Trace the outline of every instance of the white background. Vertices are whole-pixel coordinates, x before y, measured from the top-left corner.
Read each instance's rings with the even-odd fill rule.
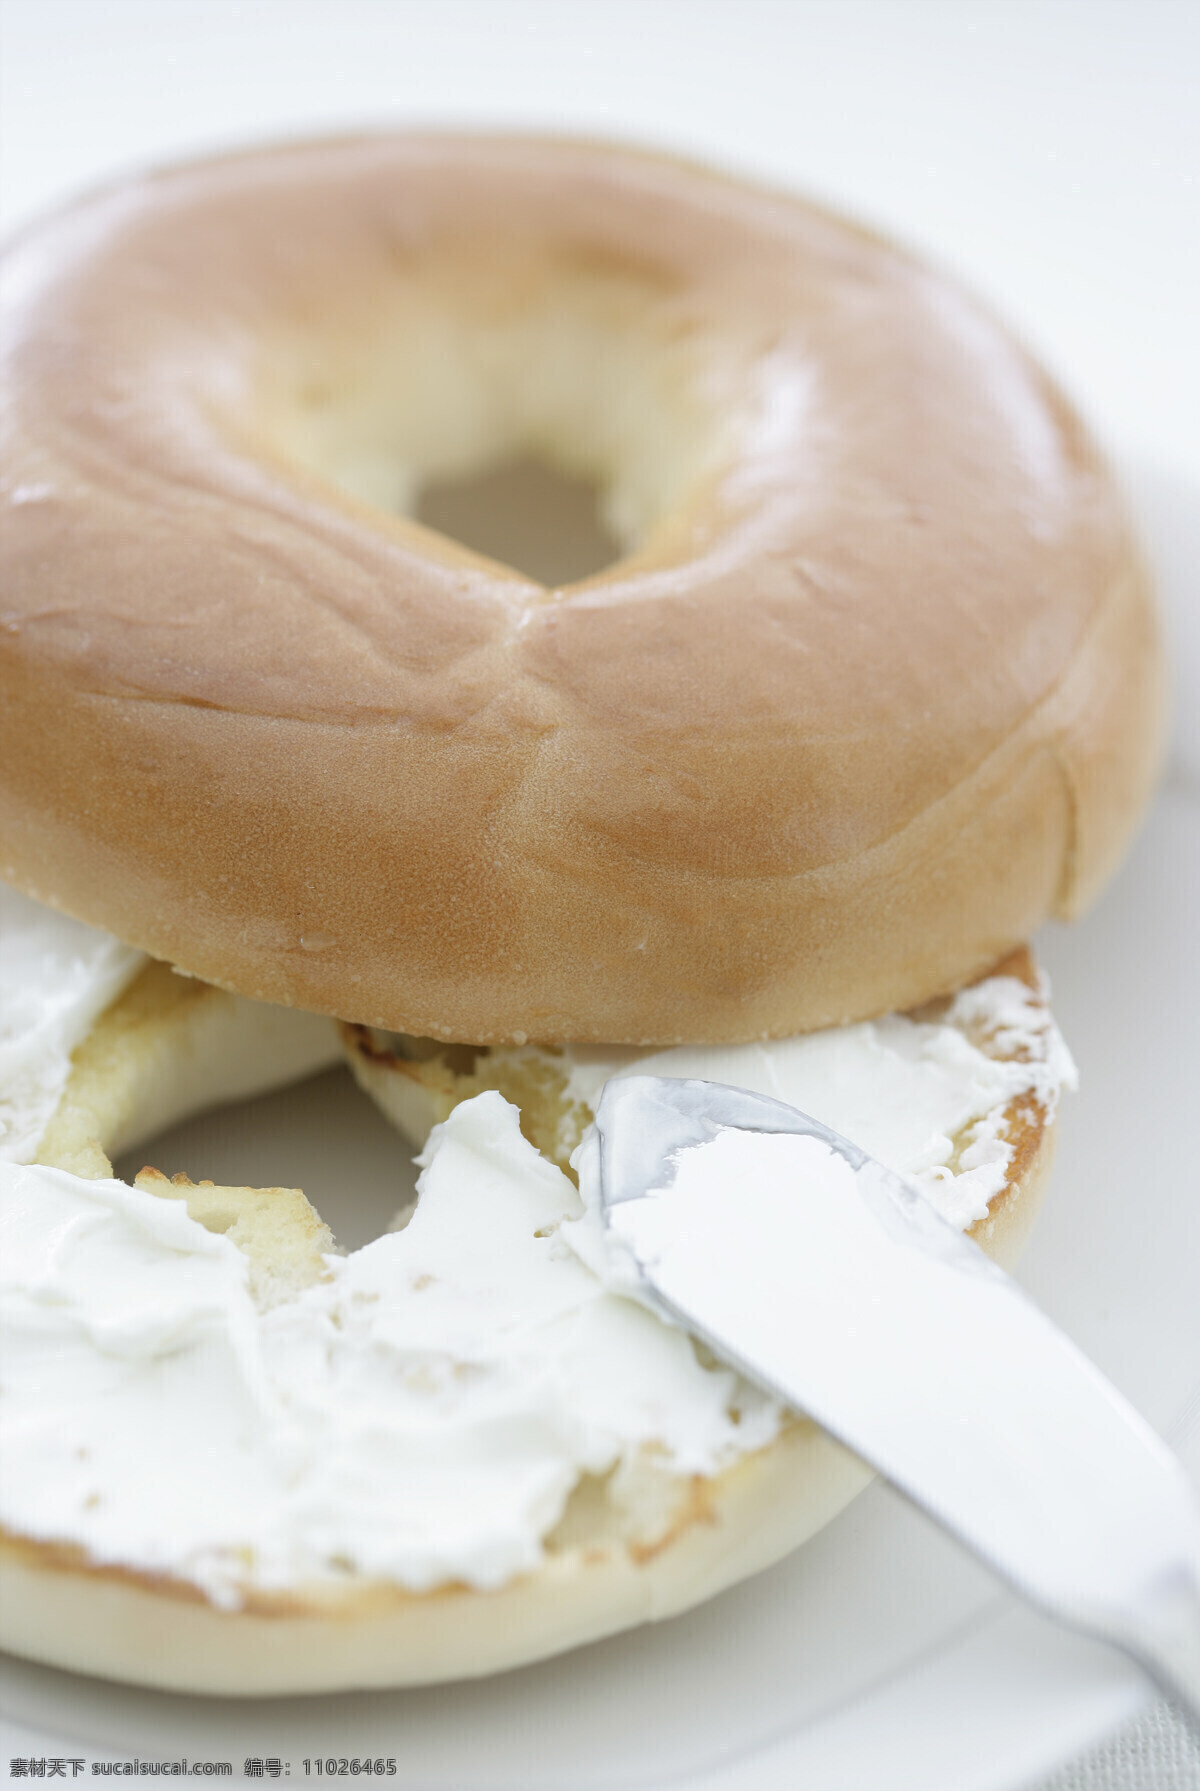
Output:
[[[811,191],[926,251],[990,298],[1059,375],[1122,461],[1136,465],[1174,540],[1176,625],[1184,645],[1200,604],[1191,524],[1200,479],[1200,0],[689,0],[113,0],[3,0],[0,87],[0,222],[5,230],[60,198],[142,164],[249,141],[382,124],[514,125],[620,136],[671,148]],[[1148,858],[1153,832],[1110,907],[1057,951],[1067,995],[1084,1005],[1089,964],[1127,952],[1165,879]],[[1191,747],[1160,819],[1194,856],[1200,688],[1182,706],[1180,740]],[[1130,1706],[1131,1693],[1101,1693],[1092,1698],[1046,1742],[1045,1763]],[[1120,1327],[1121,1285],[1113,1278],[1113,1312],[1077,1313],[1098,1352]],[[1105,1060],[1085,1026],[1085,1068],[1098,1088]],[[1027,1778],[1042,1757],[1032,1741],[1021,1756]],[[1030,1712],[1046,1673],[1030,1668]],[[1196,1056],[1195,1019],[1177,1047]],[[33,1721],[51,1727],[44,1698]],[[887,1791],[881,1777],[855,1791]]]
[[[1106,437],[1200,475],[1200,7],[1195,0],[608,0],[4,0],[0,121],[0,220],[7,226],[59,197],[130,167],[235,142],[384,122],[505,123],[612,134],[658,143],[810,189],[929,251],[991,297],[1068,383]]]

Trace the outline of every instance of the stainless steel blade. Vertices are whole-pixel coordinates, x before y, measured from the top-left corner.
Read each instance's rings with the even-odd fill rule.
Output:
[[[767,1097],[709,1082],[632,1076],[608,1082],[578,1164],[585,1198],[599,1206],[614,1255],[636,1296],[853,1449],[1049,1615],[1132,1653],[1200,1726],[1200,1498],[1166,1445],[1077,1348],[976,1245],[945,1222],[917,1188],[811,1117]]]

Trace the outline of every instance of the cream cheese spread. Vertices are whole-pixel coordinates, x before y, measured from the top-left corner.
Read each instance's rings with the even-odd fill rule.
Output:
[[[31,1162],[70,1076],[71,1055],[102,1011],[118,996],[147,961],[141,953],[0,883],[0,1161]]]
[[[960,993],[939,1019],[922,1021],[900,1014],[788,1039],[729,1046],[684,1046],[648,1051],[565,1045],[567,1109],[594,1108],[603,1084],[612,1077],[633,1074],[704,1079],[753,1090],[803,1110],[918,1184],[944,1217],[963,1230],[985,1215],[989,1202],[1005,1185],[1013,1147],[1004,1134],[1006,1110],[1012,1102],[1035,1104],[1052,1117],[1061,1088],[1075,1086],[1075,1067],[1045,1004],[1018,978],[992,977]]]
[[[329,1279],[263,1312],[252,1302],[245,1255],[189,1217],[183,1201],[27,1163],[66,1080],[71,1048],[143,962],[139,954],[0,888],[0,1261],[0,1451],[0,1527],[26,1537],[77,1544],[91,1560],[184,1579],[228,1607],[250,1595],[368,1576],[420,1591],[453,1581],[490,1589],[538,1566],[573,1490],[585,1476],[606,1476],[610,1504],[635,1503],[646,1464],[670,1476],[713,1475],[776,1435],[781,1409],[592,1272],[588,1228],[573,1182],[522,1138],[517,1111],[493,1091],[461,1103],[429,1138],[412,1221],[348,1257],[328,1256]],[[938,1021],[898,1017],[767,1044],[644,1052],[568,1047],[555,1059],[567,1075],[566,1110],[586,1115],[608,1077],[636,1072],[725,1080],[801,1106],[920,1183],[955,1224],[971,1224],[1006,1180],[1005,1108],[1024,1099],[1050,1110],[1073,1069],[1046,1010],[1017,979],[994,978],[962,994]]]
[[[331,1279],[262,1314],[250,1302],[245,1257],[189,1218],[182,1205],[112,1182],[83,1181],[53,1169],[0,1165],[0,1337],[6,1398],[0,1403],[0,1526],[22,1535],[79,1543],[91,1558],[191,1580],[218,1603],[237,1604],[246,1593],[367,1574],[420,1590],[451,1581],[492,1588],[540,1564],[545,1538],[581,1475],[631,1471],[647,1452],[676,1475],[712,1474],[775,1435],[779,1410],[725,1369],[702,1365],[687,1337],[601,1285],[558,1234],[582,1209],[573,1183],[522,1139],[516,1110],[490,1092],[460,1106],[430,1140],[412,1222],[346,1258],[330,1258]]]

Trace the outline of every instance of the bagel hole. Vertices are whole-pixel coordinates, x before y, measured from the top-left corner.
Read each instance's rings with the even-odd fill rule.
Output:
[[[602,491],[597,482],[570,475],[537,458],[522,455],[494,468],[460,477],[429,480],[418,493],[414,519],[465,547],[553,589],[600,573],[620,558],[624,549],[602,514]]]
[[[547,589],[570,585],[651,549],[660,529],[671,529],[728,456],[731,430],[745,384],[745,346],[710,330],[672,273],[568,245],[556,251],[490,238],[433,242],[418,256],[347,276],[335,293],[294,315],[263,350],[255,408],[267,447],[362,505],[408,520]]]
[[[300,1187],[343,1249],[356,1250],[393,1228],[398,1217],[414,1208],[416,1175],[411,1149],[355,1083],[348,1069],[336,1068],[266,1094],[235,1102],[180,1122],[114,1160],[115,1175],[131,1184],[146,1162],[158,1163],[167,1173],[182,1169],[193,1181],[210,1180],[219,1187]]]

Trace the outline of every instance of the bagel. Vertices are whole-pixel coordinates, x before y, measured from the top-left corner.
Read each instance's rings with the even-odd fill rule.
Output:
[[[4,564],[0,614],[0,874],[12,884],[221,988],[406,1034],[481,1045],[542,1039],[640,1045],[778,1037],[908,1007],[962,987],[1051,915],[1077,914],[1116,862],[1148,790],[1161,742],[1162,661],[1145,575],[1107,469],[1061,394],[979,304],[893,246],[806,203],[650,154],[586,143],[411,134],[252,151],[124,182],[30,228],[5,256],[3,313]],[[605,573],[553,591],[453,544],[402,514],[423,485],[525,454],[597,480],[625,556]]]
[[[186,1266],[233,1240],[257,1318],[243,1299],[237,1318],[265,1335],[280,1324],[299,1365],[293,1386],[322,1380],[310,1333],[330,1320],[322,1351],[381,1298],[369,1265],[375,1246],[339,1263],[329,1232],[298,1190],[222,1188],[144,1169],[132,1190],[111,1181],[103,1147],[161,1122],[165,1062],[186,1067],[194,1098],[218,1076],[228,1094],[238,1029],[285,1040],[288,1014],[268,1023],[230,996],[173,978],[149,965],[95,1024],[79,1048],[33,1169],[0,1163],[0,1211],[17,1243],[0,1275],[0,1329],[6,1355],[6,1473],[0,1489],[0,1644],[34,1659],[140,1684],[197,1692],[249,1695],[423,1683],[496,1671],[686,1608],[779,1558],[837,1513],[871,1478],[864,1466],[798,1415],[777,1413],[729,1374],[717,1374],[718,1406],[740,1416],[710,1472],[680,1465],[677,1414],[659,1412],[664,1439],[632,1438],[611,1458],[576,1468],[556,1507],[541,1511],[534,1558],[519,1572],[493,1572],[485,1549],[471,1576],[367,1569],[378,1512],[355,1515],[336,1539],[308,1511],[305,1558],[289,1578],[256,1555],[252,1498],[214,1552],[185,1546],[195,1504],[220,1511],[250,1469],[236,1435],[236,1385],[213,1400],[198,1369],[216,1300],[187,1326]],[[973,1232],[998,1259],[1012,1261],[1037,1207],[1050,1163],[1057,1088],[1069,1069],[1028,954],[1018,954],[952,1003],[808,1042],[799,1068],[787,1043],[765,1049],[794,1092],[816,1088],[831,1064],[860,1113],[860,1138],[895,1129],[895,1070],[953,1062],[970,1093],[940,1154],[917,1171],[961,1222],[963,1198],[983,1209]],[[438,1203],[477,1179],[494,1213],[509,1205],[550,1251],[576,1199],[565,1175],[518,1137],[515,1112],[489,1081],[523,1094],[522,1125],[561,1145],[587,1119],[554,1051],[480,1053],[470,1075],[408,1042],[365,1041],[351,1029],[345,1042],[357,1071],[394,1118],[388,1079],[417,1088],[424,1110],[402,1101],[410,1136],[446,1112],[420,1198]],[[305,1446],[276,1428],[262,1447],[302,1489],[351,1458],[363,1400],[351,1376]],[[716,1371],[690,1356],[682,1336],[618,1299],[635,1320],[637,1397],[668,1373],[689,1411]],[[370,1349],[388,1354],[388,1324],[432,1277],[430,1244],[414,1236],[415,1269],[385,1292]],[[490,1277],[469,1264],[496,1241],[451,1229],[449,1274],[462,1273],[486,1333]],[[405,1502],[406,1482],[424,1472],[421,1453],[399,1460],[380,1437],[371,1456],[380,1505]],[[468,1501],[483,1537],[499,1527],[489,1506],[488,1455],[441,1497]],[[571,1334],[538,1316],[536,1376],[578,1353]],[[408,1368],[437,1365],[436,1340],[429,1334],[389,1343]],[[447,1152],[466,1147],[471,1174],[433,1183]],[[571,1389],[578,1424],[594,1423],[586,1380]],[[183,1476],[141,1469],[140,1458],[171,1461],[183,1449]],[[479,1375],[487,1357],[476,1336],[460,1372]],[[132,1226],[136,1272],[111,1239]],[[753,1083],[753,1047],[740,1047],[742,1080]],[[529,1188],[554,1211],[520,1210]],[[182,1302],[167,1281],[185,1264]],[[224,1018],[198,1023],[195,1011],[216,1006]],[[600,1337],[619,1346],[627,1319]],[[615,1073],[638,1066],[629,1051]],[[437,1397],[422,1422],[437,1423]]]
[[[4,256],[0,629],[0,915],[64,931],[44,958],[13,952],[12,1059],[0,1057],[0,1199],[16,1248],[0,1266],[0,1322],[9,1341],[0,1508],[0,1643],[34,1659],[158,1687],[247,1695],[429,1682],[513,1666],[694,1604],[792,1549],[865,1484],[863,1465],[590,1276],[570,1163],[604,1079],[635,1067],[761,1086],[815,1112],[911,1177],[1002,1261],[1012,1261],[1045,1186],[1066,1059],[1024,940],[1047,914],[1076,914],[1117,862],[1160,753],[1162,658],[1147,581],[1108,470],[1060,393],[976,302],[893,246],[800,200],[635,150],[582,143],[411,134],[264,149],[129,180],[32,227]],[[371,1098],[425,1155],[420,1199],[383,1238],[346,1258],[300,1189],[219,1187],[147,1169],[127,1188],[110,1162],[182,1114],[327,1063],[336,1038]],[[622,556],[607,571],[551,589],[420,524],[423,491],[528,459],[595,482]],[[171,1473],[141,1473],[140,1452],[161,1436]]]

